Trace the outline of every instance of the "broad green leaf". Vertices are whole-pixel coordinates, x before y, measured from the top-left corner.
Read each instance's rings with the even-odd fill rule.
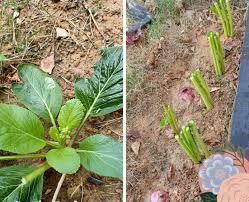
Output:
[[[83,118],[85,109],[80,100],[76,99],[72,99],[72,100],[67,101],[65,105],[61,108],[58,118],[58,122],[61,129],[66,128],[70,131],[76,128],[80,125],[81,119]]]
[[[215,195],[211,192],[208,192],[200,194],[202,201],[203,202],[217,202],[217,196]]]
[[[43,148],[46,144],[44,137],[44,129],[40,121],[37,116],[28,110],[17,106],[16,105],[0,104],[0,149],[3,150],[15,153],[23,154],[28,153],[35,152]]]
[[[98,175],[105,176],[118,177],[122,177],[123,165],[123,159],[122,144],[119,143],[113,139],[103,135],[99,135],[90,136],[80,143],[80,148],[81,149],[77,150],[80,156],[81,164],[88,170],[98,174]]]
[[[7,60],[7,59],[4,55],[0,54],[0,62]]]
[[[21,181],[22,177],[32,172],[33,168],[25,166],[19,166],[14,166],[2,168],[0,170],[0,201],[3,202],[36,202],[40,201],[42,196],[43,182],[43,175],[40,176],[31,182],[24,185]]]
[[[64,148],[58,149],[53,149],[48,152],[46,156],[48,164],[54,168],[57,171],[61,173],[65,173],[70,174],[76,173],[80,166],[80,158],[78,154],[76,153],[75,149],[68,147]]]
[[[75,92],[76,96],[82,103],[87,111],[87,115],[96,116],[101,116],[115,111],[122,108],[122,94],[123,74],[122,76],[123,68],[123,64],[122,47],[114,47],[103,49],[102,59],[95,65],[95,73],[90,78],[80,79],[76,80],[75,87]]]
[[[44,119],[49,122],[51,121],[51,117],[56,118],[60,110],[62,102],[62,94],[60,86],[46,73],[39,69],[36,65],[30,64],[23,64],[18,67],[18,74],[23,83],[15,83],[12,85],[12,89],[19,101],[23,104],[29,109]]]
[[[166,127],[169,123],[167,117],[165,117],[161,119],[160,124],[160,129],[162,129]]]

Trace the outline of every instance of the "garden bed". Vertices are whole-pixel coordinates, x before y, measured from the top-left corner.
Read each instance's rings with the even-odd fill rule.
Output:
[[[54,63],[51,76],[58,82],[62,89],[64,101],[74,97],[74,80],[79,77],[85,78],[90,76],[93,72],[93,66],[101,57],[101,48],[114,45],[122,45],[122,27],[121,2],[116,0],[108,1],[88,1],[87,5],[83,5],[82,1],[75,0],[73,1],[52,1],[48,0],[44,1],[27,1],[5,0],[0,3],[1,14],[0,47],[1,53],[7,57],[8,61],[1,63],[0,70],[0,85],[1,89],[0,98],[0,103],[20,104],[15,97],[11,89],[11,82],[20,82],[16,72],[18,64],[29,63],[40,65],[42,60],[51,57]],[[116,179],[105,177],[101,177],[87,171],[82,167],[76,175],[68,175],[65,180],[58,197],[59,202],[77,201],[121,201],[122,197],[122,182]],[[121,110],[107,116],[89,120],[81,134],[79,140],[95,133],[108,135],[122,142],[122,112]],[[42,201],[51,201],[58,182],[62,175],[51,169],[45,172],[43,194]],[[1,167],[9,165],[15,165],[22,162],[30,164],[30,161],[1,161]],[[42,162],[37,160],[33,160],[32,165],[37,165]],[[57,28],[63,29],[58,37]],[[6,152],[1,152],[2,155],[6,155]],[[88,8],[92,9],[90,14]]]
[[[174,137],[170,128],[160,130],[159,123],[163,116],[162,103],[171,105],[181,126],[191,119],[195,121],[204,140],[211,151],[224,145],[229,139],[231,118],[236,91],[241,48],[245,27],[245,7],[235,7],[234,14],[234,21],[236,33],[234,38],[227,39],[221,34],[221,40],[224,44],[225,66],[225,75],[220,79],[215,76],[207,35],[209,31],[223,32],[220,22],[209,12],[207,3],[197,2],[180,9],[178,18],[168,19],[162,28],[162,37],[158,40],[151,40],[145,29],[138,43],[127,47],[128,80],[127,103],[127,120],[128,124],[127,135],[127,189],[128,201],[141,201],[149,198],[152,191],[162,189],[170,193],[170,201],[200,201],[200,191],[198,181],[198,169],[185,154],[179,146]],[[197,68],[201,70],[211,90],[211,95],[214,102],[214,108],[208,112],[195,92],[193,100],[185,100],[183,93],[184,89],[193,87],[190,80],[191,72]]]

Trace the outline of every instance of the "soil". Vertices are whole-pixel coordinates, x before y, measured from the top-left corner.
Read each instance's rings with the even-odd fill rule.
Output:
[[[61,85],[63,92],[64,102],[69,99],[74,97],[74,80],[79,77],[89,77],[93,72],[93,66],[100,58],[101,48],[114,45],[122,45],[122,3],[118,0],[101,1],[97,0],[90,0],[85,2],[78,0],[62,0],[55,1],[47,0],[43,1],[39,0],[4,0],[0,2],[1,19],[0,41],[0,53],[5,55],[9,60],[0,65],[0,102],[9,103],[18,103],[11,90],[11,83],[14,81],[19,81],[16,71],[18,65],[24,63],[33,63],[39,65],[43,59],[53,55],[52,59],[55,64],[51,76]],[[110,178],[97,176],[81,168],[77,174],[73,175],[68,175],[65,180],[57,200],[61,202],[78,201],[121,201],[122,197],[122,181]],[[111,115],[90,120],[81,134],[80,139],[96,133],[100,133],[109,135],[122,142],[122,111],[118,111]],[[61,175],[50,169],[45,173],[43,195],[42,201],[47,202],[51,201],[58,182]],[[69,36],[65,37],[57,37],[56,28],[61,28]],[[6,162],[1,162],[1,166],[12,165],[20,162],[15,161],[10,161]],[[24,163],[36,165],[41,162],[36,160],[31,162],[27,161]],[[95,180],[101,180],[100,184]],[[91,16],[89,10],[91,10]]]
[[[160,189],[168,191],[172,202],[186,202],[201,201],[199,196],[200,192],[198,181],[198,167],[193,164],[178,145],[171,132],[170,128],[160,130],[159,125],[160,121],[163,116],[162,103],[171,105],[181,126],[185,125],[190,119],[195,121],[204,140],[211,151],[215,148],[223,145],[229,138],[231,115],[233,111],[233,105],[236,92],[241,46],[243,41],[245,8],[236,6],[234,12],[234,21],[236,33],[235,37],[231,39],[226,39],[221,34],[225,58],[225,75],[220,78],[215,77],[207,36],[208,31],[223,32],[221,24],[208,10],[209,3],[196,1],[193,5],[188,6],[180,11],[180,21],[176,23],[172,18],[167,21],[163,30],[163,37],[156,41],[148,38],[148,30],[143,31],[140,41],[134,45],[127,46],[127,53],[128,84],[127,95],[127,198],[129,202],[142,201],[149,201],[151,192]],[[181,96],[184,90],[193,88],[190,79],[191,72],[198,67],[201,71],[210,88],[214,106],[211,111],[207,111],[200,98],[195,92],[188,101]]]

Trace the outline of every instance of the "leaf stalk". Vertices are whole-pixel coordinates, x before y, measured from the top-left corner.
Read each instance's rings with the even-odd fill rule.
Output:
[[[27,175],[23,177],[22,178],[22,184],[24,185],[30,182],[36,178],[37,177],[41,175],[47,170],[52,167],[46,162],[44,163],[39,165],[34,171]]]
[[[28,154],[24,155],[20,155],[4,156],[0,156],[0,161],[3,160],[13,160],[22,159],[26,159],[41,158],[46,158],[46,154]]]

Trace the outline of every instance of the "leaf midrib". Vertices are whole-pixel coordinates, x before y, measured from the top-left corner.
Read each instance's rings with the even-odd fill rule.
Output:
[[[101,158],[97,155],[95,155],[97,159],[98,159],[105,164],[117,171],[119,171],[119,169],[116,165],[116,167],[113,165],[109,163],[108,162],[103,160],[103,158]]]
[[[27,78],[26,76],[27,80],[32,87],[40,98],[44,104],[46,108],[48,113],[49,113],[49,118],[50,116],[51,122],[54,124],[52,125],[56,125],[54,123],[54,119],[52,114],[48,106],[45,101],[36,89],[33,85],[31,81],[30,81],[28,77]]]
[[[109,155],[102,153],[99,152],[103,152],[105,151],[100,151],[98,152],[89,150],[83,150],[77,149],[76,151],[80,153],[92,153],[96,155],[96,156],[99,155],[105,156],[107,158],[113,159],[119,161],[123,162],[122,161],[122,160]]]
[[[117,66],[112,73],[103,86],[99,91],[92,104],[87,113],[86,117],[88,117],[91,113],[91,112],[93,109],[100,96],[109,82],[111,78],[112,78],[115,73],[115,69],[116,69],[119,67]],[[98,87],[100,87],[100,82],[99,82],[98,86],[99,85]]]
[[[14,125],[11,127],[16,129],[16,130],[21,132],[27,135],[28,136],[33,138],[37,140],[46,144],[46,141],[37,137],[30,134],[18,128]],[[2,119],[0,120],[9,126],[10,124]]]

